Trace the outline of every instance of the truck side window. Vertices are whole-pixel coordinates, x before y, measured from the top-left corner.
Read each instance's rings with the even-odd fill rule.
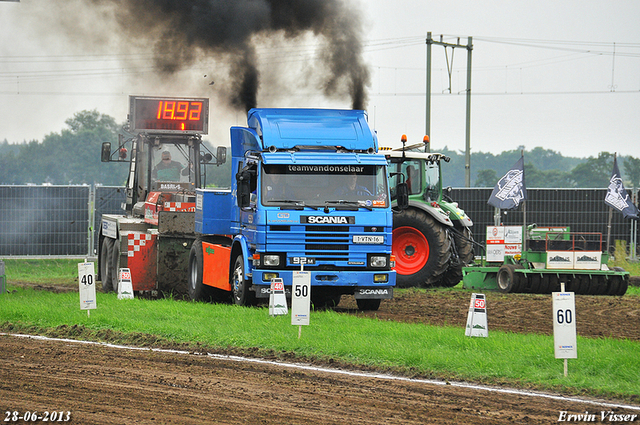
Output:
[[[256,200],[257,176],[257,163],[249,163],[240,168],[236,176],[238,189],[237,193],[238,201],[238,206],[241,208],[245,208],[255,204]]]

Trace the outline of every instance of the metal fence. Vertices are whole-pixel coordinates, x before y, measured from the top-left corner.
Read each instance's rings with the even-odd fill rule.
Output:
[[[630,252],[636,254],[637,225],[631,220],[626,219],[618,212],[614,212],[611,216],[611,226],[609,230],[609,221],[610,209],[604,202],[606,189],[528,189],[527,194],[528,198],[524,206],[512,211],[501,210],[500,223],[504,225],[522,225],[525,211],[527,224],[534,223],[542,227],[553,226],[570,227],[571,232],[589,232],[602,233],[604,243],[610,230],[610,240],[613,248],[615,240],[622,240],[631,247]],[[493,188],[460,188],[452,190],[451,197],[458,202],[460,207],[470,216],[474,223],[473,230],[476,241],[484,243],[486,226],[493,226],[495,222],[494,215],[495,209],[487,203]],[[476,255],[480,255],[480,250],[476,247]]]
[[[19,256],[94,256],[97,249],[97,236],[102,214],[123,213],[122,206],[125,200],[124,187],[88,186],[0,186],[0,257]],[[609,207],[604,204],[606,189],[527,189],[528,199],[526,203],[526,220],[528,224],[535,223],[539,226],[569,226],[573,232],[601,232],[605,239],[608,231]],[[486,226],[494,225],[494,208],[486,204],[492,188],[458,188],[452,190],[451,196],[468,214],[474,222],[473,231],[475,239],[484,243]],[[624,219],[620,213],[613,212],[611,224],[611,242],[621,239],[635,248],[637,229],[632,221]],[[521,225],[523,221],[523,209],[515,211],[501,211],[501,223],[505,225]],[[475,255],[481,255],[481,250],[477,247]]]
[[[124,200],[124,192],[122,187],[66,186],[0,186],[0,256],[6,257],[11,256],[92,256],[97,245],[94,236],[102,213],[111,213],[122,212],[121,205]]]

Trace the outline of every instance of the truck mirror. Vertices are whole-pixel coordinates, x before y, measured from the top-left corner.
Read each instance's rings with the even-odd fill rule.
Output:
[[[400,209],[406,209],[408,206],[409,198],[408,187],[407,183],[398,183],[396,187],[396,194],[397,204]]]
[[[225,163],[226,161],[226,147],[224,146],[219,146],[217,147],[216,156],[216,165],[220,165]]]
[[[108,162],[110,161],[111,151],[111,143],[109,142],[103,142],[102,145],[101,158],[101,162]]]

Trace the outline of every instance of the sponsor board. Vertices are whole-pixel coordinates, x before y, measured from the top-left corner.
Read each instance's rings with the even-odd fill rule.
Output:
[[[547,263],[546,265],[548,269],[574,269],[574,263],[575,253],[571,251],[547,251]]]
[[[114,221],[102,219],[102,232],[103,236],[109,237],[113,239],[117,239],[117,223]]]
[[[490,262],[503,262],[505,256],[514,256],[522,253],[522,226],[487,226],[486,239],[486,260]]]
[[[602,253],[598,251],[599,252],[575,252],[575,258],[574,265],[575,269],[600,270],[601,266],[601,261]]]

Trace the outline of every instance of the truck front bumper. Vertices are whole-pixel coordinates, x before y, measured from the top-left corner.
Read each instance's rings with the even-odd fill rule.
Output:
[[[337,293],[348,294],[353,294],[355,298],[389,299],[393,298],[393,288],[396,283],[396,272],[387,270],[383,271],[359,271],[355,272],[335,271],[315,271],[307,269],[310,274],[312,292],[314,287],[333,288]],[[282,278],[285,286],[285,292],[290,296],[294,270],[266,270],[254,269],[252,275],[253,284],[258,298],[264,298],[269,296],[271,279],[275,277]]]

